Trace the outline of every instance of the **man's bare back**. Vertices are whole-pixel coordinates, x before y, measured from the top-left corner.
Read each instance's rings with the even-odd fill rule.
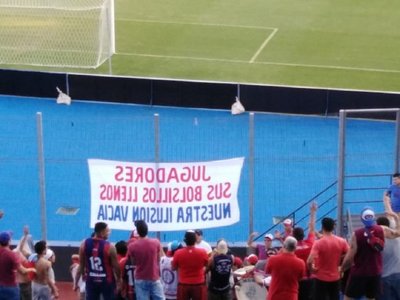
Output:
[[[41,257],[36,263],[36,275],[34,279],[35,282],[44,285],[49,285],[49,270],[51,266],[51,263],[47,260],[45,258]]]
[[[49,273],[51,266],[51,262],[44,258],[45,257],[40,257],[36,263],[35,265],[36,269],[36,275],[33,281],[33,289],[38,288],[37,285],[41,285],[42,287],[39,289],[43,289],[43,286],[46,286],[49,288],[54,298],[58,298],[58,290],[54,283],[49,277]]]

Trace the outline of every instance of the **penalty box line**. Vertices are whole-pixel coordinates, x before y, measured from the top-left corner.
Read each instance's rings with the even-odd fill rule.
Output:
[[[127,22],[149,23],[164,24],[186,25],[199,26],[224,27],[250,29],[272,30],[272,31],[257,50],[248,63],[254,63],[257,58],[277,32],[279,28],[273,27],[262,26],[240,25],[225,24],[217,23],[208,23],[186,22],[163,21],[155,20],[133,19],[124,18],[120,18],[116,21]]]
[[[273,30],[267,37],[258,49],[250,60],[249,63],[254,63],[257,58],[259,55],[264,49],[274,36],[277,33],[278,29],[279,28],[273,28]]]

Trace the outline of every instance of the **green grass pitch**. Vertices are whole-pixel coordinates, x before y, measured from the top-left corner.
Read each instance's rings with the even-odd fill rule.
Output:
[[[393,0],[270,0],[202,0],[198,1],[184,0],[115,0],[116,34],[116,53],[112,58],[112,74],[197,80],[208,80],[250,83],[392,91],[400,91],[400,2]],[[67,71],[109,73],[109,65],[107,61],[96,70],[62,70]]]

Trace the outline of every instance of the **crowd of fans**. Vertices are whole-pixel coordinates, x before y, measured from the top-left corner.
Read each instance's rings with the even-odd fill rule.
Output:
[[[148,227],[144,220],[135,220],[135,227],[127,241],[119,241],[115,245],[109,241],[110,229],[105,222],[96,223],[93,234],[82,242],[78,253],[73,255],[70,270],[77,299],[158,300],[170,299],[185,300],[229,300],[233,299],[282,300],[361,299],[400,300],[400,174],[395,173],[393,185],[384,193],[383,202],[386,214],[377,218],[373,209],[365,206],[360,215],[363,226],[354,231],[349,242],[335,234],[335,220],[328,217],[321,218],[321,231],[316,231],[315,224],[317,209],[316,203],[311,204],[308,228],[296,227],[291,219],[283,220],[284,232],[265,233],[263,243],[255,243],[254,238],[258,233],[252,233],[247,242],[247,253],[245,257],[233,255],[225,238],[218,240],[214,249],[203,238],[202,230],[189,230],[184,233],[183,240],[170,242],[165,251],[158,239],[148,237]],[[43,240],[34,244],[28,227],[24,227],[22,238],[12,251],[10,246],[11,236],[9,232],[0,232],[0,299],[14,300],[21,299],[50,299],[59,298],[53,268],[56,256]],[[0,210],[0,219],[4,213]]]

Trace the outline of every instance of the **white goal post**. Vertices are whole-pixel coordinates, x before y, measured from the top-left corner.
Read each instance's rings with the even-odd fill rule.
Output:
[[[115,53],[114,1],[115,0],[0,0],[0,64],[9,65],[24,65],[58,67],[85,68],[97,68]]]

